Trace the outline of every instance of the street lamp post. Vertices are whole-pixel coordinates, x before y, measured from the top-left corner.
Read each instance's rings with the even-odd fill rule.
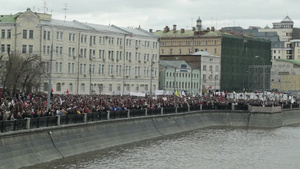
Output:
[[[48,89],[47,104],[48,102],[47,107],[48,109],[51,108],[51,91],[52,87],[51,83],[52,77],[51,78],[52,72],[52,66],[53,52],[53,43],[51,46],[51,51],[50,64],[49,69],[50,67],[49,74],[49,80]]]
[[[263,57],[261,57],[263,61],[262,70],[263,68],[263,103],[265,99],[264,100],[265,96],[265,67],[266,69],[265,61]],[[255,56],[255,58],[259,58],[261,56]]]
[[[90,63],[89,74],[90,72],[90,93],[89,93],[91,96],[92,92],[92,83],[91,82],[92,78],[91,77],[92,77],[92,73],[91,69],[92,65]]]
[[[150,96],[152,99],[152,85],[153,71],[153,53],[152,55],[151,62],[150,75]]]

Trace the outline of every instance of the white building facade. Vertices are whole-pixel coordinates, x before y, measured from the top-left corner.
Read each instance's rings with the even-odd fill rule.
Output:
[[[27,11],[13,15],[1,15],[0,20],[1,38],[0,42],[1,46],[0,51],[3,54],[11,52],[24,56],[39,55],[45,63],[45,68],[48,75],[51,68],[51,83],[54,93],[62,94],[68,92],[71,94],[127,94],[134,92],[150,93],[158,89],[159,49],[159,38],[151,33],[139,28],[123,28],[112,25],[108,26],[95,24],[83,23],[76,21],[53,20],[51,15],[42,13],[36,13],[27,8]],[[47,92],[48,88],[49,76],[47,75],[42,81],[41,91]],[[50,68],[51,57],[52,59],[52,67]]]
[[[159,81],[159,89],[162,90],[167,91],[170,93],[176,93],[174,92],[189,94],[193,95],[200,94],[200,83],[201,85],[200,78],[200,70],[196,68],[191,67],[186,61],[180,60],[161,60],[160,63],[160,69],[159,74],[160,72]]]
[[[192,55],[197,55],[200,57],[201,69],[201,73],[202,91],[203,93],[207,93],[209,91],[213,91],[220,90],[221,68],[221,58],[220,56],[216,56],[206,51],[199,51],[195,53]]]

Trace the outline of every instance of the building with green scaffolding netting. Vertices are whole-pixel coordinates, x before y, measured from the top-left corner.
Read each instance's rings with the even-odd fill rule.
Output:
[[[270,77],[271,55],[271,42],[266,40],[258,39],[246,36],[236,36],[226,33],[222,33],[221,58],[221,90],[234,91],[240,92],[245,90],[249,91],[262,90],[270,90]]]
[[[240,33],[228,33],[221,30],[216,30],[212,27],[205,30],[183,30],[185,29],[177,30],[175,25],[174,25],[171,31],[168,26],[162,31],[157,31],[153,34],[160,36],[160,59],[165,60],[185,60],[187,63],[200,68],[201,63],[201,59],[196,59],[192,54],[198,51],[207,51],[216,56],[221,56],[220,90],[223,91],[227,90],[229,92],[235,91],[237,92],[270,90],[270,78],[271,56],[271,42],[268,40],[259,39],[251,36]]]

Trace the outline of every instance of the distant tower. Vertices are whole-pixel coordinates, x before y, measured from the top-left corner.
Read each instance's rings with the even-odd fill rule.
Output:
[[[198,24],[196,26],[198,31],[200,31],[202,28],[202,20],[200,18],[200,16],[199,16],[196,22]]]

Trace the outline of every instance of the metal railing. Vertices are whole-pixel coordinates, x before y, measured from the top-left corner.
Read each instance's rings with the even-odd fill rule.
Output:
[[[1,133],[30,129],[45,127],[64,125],[80,123],[84,123],[96,121],[100,121],[114,119],[131,118],[135,117],[150,116],[162,115],[166,114],[185,113],[193,111],[197,111],[202,112],[200,111],[204,110],[208,111],[213,110],[221,111],[226,110],[233,110],[248,111],[248,105],[186,105],[188,106],[172,107],[164,107],[152,109],[146,108],[148,109],[136,109],[116,111],[101,111],[89,113],[79,114],[68,114],[64,116],[49,116],[33,118],[18,119],[12,120],[8,120],[0,121],[0,127]],[[299,104],[281,104],[282,109],[292,109],[299,108]]]

